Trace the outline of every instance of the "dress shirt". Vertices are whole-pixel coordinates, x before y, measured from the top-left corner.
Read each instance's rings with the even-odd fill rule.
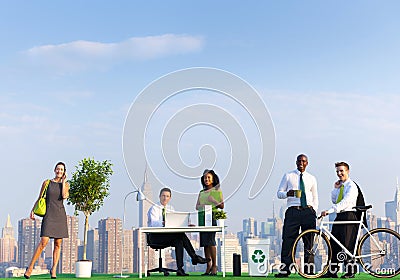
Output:
[[[148,218],[148,226],[151,227],[163,227],[163,220],[162,209],[165,207],[159,202],[158,202],[150,208],[147,214]],[[174,210],[173,206],[169,205],[166,205],[166,212],[170,212],[174,211]]]
[[[356,206],[358,194],[358,189],[355,183],[349,178],[344,182],[342,183],[344,187],[343,194],[343,199],[338,203],[336,203],[338,197],[340,192],[340,188],[334,188],[331,193],[331,198],[333,205],[327,212],[330,214],[335,212],[338,213],[346,211],[355,211],[354,206]]]
[[[300,171],[296,169],[296,170],[286,173],[283,177],[280,184],[278,189],[277,196],[280,199],[287,199],[287,207],[296,206],[301,206],[300,198],[294,197],[296,196],[290,197],[287,196],[287,192],[290,190],[300,190]],[[315,211],[317,211],[319,205],[318,196],[317,186],[317,182],[315,177],[309,173],[305,171],[303,174],[303,179],[305,188],[305,192],[307,200],[307,205],[312,206]]]

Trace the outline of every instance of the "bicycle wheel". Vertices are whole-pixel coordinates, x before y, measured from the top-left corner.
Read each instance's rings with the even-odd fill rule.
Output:
[[[302,277],[309,278],[317,278],[326,273],[329,267],[329,264],[332,256],[331,247],[330,243],[326,235],[318,230],[314,229],[310,229],[303,232],[297,237],[294,243],[292,250],[292,263],[295,267],[297,271]]]
[[[400,274],[400,235],[396,232],[390,229],[384,228],[377,228],[366,233],[361,239],[357,251],[360,258],[360,262],[365,271],[375,277],[384,278],[390,278]]]

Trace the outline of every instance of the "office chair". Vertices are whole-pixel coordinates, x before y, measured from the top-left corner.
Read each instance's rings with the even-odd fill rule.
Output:
[[[177,272],[177,270],[176,269],[164,268],[162,265],[163,260],[162,257],[162,249],[164,249],[171,246],[166,245],[156,244],[152,243],[149,234],[147,234],[147,245],[151,248],[159,251],[159,256],[158,267],[151,269],[147,270],[147,276],[150,276],[151,272],[160,272],[164,273],[164,276],[168,276],[169,274],[169,272]]]

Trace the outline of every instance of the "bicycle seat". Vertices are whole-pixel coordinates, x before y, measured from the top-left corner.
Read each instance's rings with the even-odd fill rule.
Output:
[[[372,208],[372,205],[367,205],[363,206],[356,206],[352,208],[355,209],[359,211],[366,211],[371,208]]]

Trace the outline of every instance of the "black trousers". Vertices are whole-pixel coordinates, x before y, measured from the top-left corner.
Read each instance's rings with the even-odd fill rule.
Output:
[[[316,229],[316,213],[312,208],[308,208],[298,209],[294,207],[290,207],[285,211],[285,216],[283,228],[282,242],[281,261],[285,266],[281,270],[289,273],[290,266],[292,262],[291,255],[291,251],[295,240],[299,234],[300,228],[302,232],[308,229]],[[312,260],[308,260],[307,262],[312,262]],[[304,245],[307,246],[307,244]]]
[[[167,246],[171,246],[175,247],[176,260],[178,269],[182,269],[184,265],[183,260],[183,250],[184,248],[192,259],[196,256],[195,251],[190,241],[185,233],[164,233],[160,234],[156,233],[151,233],[148,237],[148,243],[151,247],[151,244],[156,245]]]
[[[352,254],[354,249],[355,243],[357,236],[358,224],[347,224],[337,225],[333,224],[332,229],[332,233]],[[350,260],[348,255],[343,252],[341,247],[335,242],[331,239],[332,251],[332,259],[330,267],[330,272],[335,273],[338,271],[339,266],[339,262],[344,262],[346,272],[352,274],[356,274],[356,265],[353,260]],[[355,213],[356,212],[349,211],[345,211],[347,212],[338,213],[335,221],[359,221]]]

